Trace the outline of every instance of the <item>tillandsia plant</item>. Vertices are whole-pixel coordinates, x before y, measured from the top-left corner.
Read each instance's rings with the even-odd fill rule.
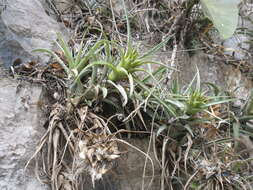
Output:
[[[162,42],[143,55],[138,54],[140,53],[136,49],[132,47],[131,43],[127,45],[127,48],[125,49],[120,50],[120,56],[119,63],[114,65],[113,64],[113,68],[109,74],[108,79],[112,81],[118,81],[127,78],[130,73],[131,75],[137,71],[148,72],[143,68],[140,67],[146,64],[160,64],[162,63],[155,62],[150,60],[150,56],[156,51],[162,47],[170,38],[168,38]]]
[[[203,106],[208,102],[208,98],[202,93],[197,91],[192,90],[194,91],[191,91],[185,102],[186,107],[185,111],[187,115],[193,115],[199,112],[203,109]]]
[[[196,74],[190,83],[187,87],[186,90],[180,93],[180,91],[176,92],[176,91],[171,95],[175,98],[185,106],[181,106],[181,110],[183,114],[185,114],[189,116],[193,116],[198,113],[207,110],[210,106],[214,106],[215,105],[229,102],[235,100],[228,96],[223,96],[216,93],[211,93],[202,89],[201,86],[200,76],[198,68],[195,69],[197,69],[197,73]],[[178,87],[172,87],[172,89],[181,89]],[[211,85],[214,86],[216,85]]]
[[[62,67],[67,74],[68,74],[68,78],[71,78],[75,76],[86,66],[89,59],[92,55],[92,52],[87,53],[83,47],[83,39],[82,41],[79,49],[77,53],[78,54],[74,54],[68,46],[67,44],[60,33],[57,33],[57,37],[58,41],[54,41],[63,53],[63,56],[66,61],[66,64],[62,59],[62,58],[53,51],[52,50],[44,49],[36,49],[32,51],[35,52],[42,52],[47,53],[53,56],[56,60]],[[86,53],[86,56],[84,56],[84,53]],[[97,45],[98,46],[101,44]]]
[[[126,105],[128,101],[128,96],[131,97],[134,91],[134,81],[138,80],[138,77],[134,77],[134,73],[138,71],[145,72],[152,76],[153,75],[140,66],[147,64],[160,64],[162,63],[155,62],[150,60],[150,56],[155,52],[165,45],[169,40],[171,36],[168,37],[163,41],[142,55],[140,55],[135,47],[133,47],[132,42],[131,32],[130,25],[128,17],[128,12],[127,12],[124,0],[122,0],[125,12],[127,25],[127,43],[126,47],[123,47],[119,44],[115,42],[111,41],[104,41],[104,45],[105,59],[99,59],[91,62],[86,68],[81,71],[80,75],[86,72],[90,67],[99,66],[104,66],[109,69],[109,73],[105,72],[105,75],[107,75],[107,82],[118,90],[122,96],[124,100],[122,105]],[[127,79],[128,79],[129,83],[129,92],[128,94],[123,86],[116,82]],[[118,50],[119,55],[112,55],[111,53],[114,49]]]
[[[128,101],[128,96],[131,97],[134,91],[134,80],[138,78],[134,76],[134,72],[140,71],[145,72],[152,76],[153,75],[140,66],[147,64],[162,64],[150,60],[150,55],[151,55],[166,44],[171,37],[167,37],[164,41],[154,47],[142,55],[138,53],[137,49],[133,47],[132,42],[129,20],[124,0],[123,1],[127,24],[127,48],[123,47],[116,42],[103,39],[99,40],[93,45],[88,44],[84,45],[84,39],[82,39],[79,50],[75,52],[69,47],[60,34],[58,34],[58,40],[56,43],[62,52],[62,56],[60,56],[52,50],[44,49],[39,49],[33,50],[47,53],[53,56],[66,72],[71,96],[97,97],[98,91],[102,91],[104,99],[108,93],[107,87],[103,87],[102,83],[103,79],[109,79],[105,81],[119,91],[123,98],[123,105],[126,105]],[[127,93],[126,88],[117,82],[128,78],[129,82],[129,94]],[[102,66],[104,67],[103,72],[98,72],[98,68]],[[118,54],[111,55],[115,49],[118,50]],[[91,78],[87,84],[84,79]]]
[[[89,64],[91,60],[95,60],[99,58],[99,52],[103,50],[104,44],[108,41],[104,39],[99,40],[94,44],[91,46],[88,42],[85,46],[84,43],[84,39],[82,39],[80,46],[76,53],[71,50],[71,49],[64,40],[61,34],[59,32],[57,35],[59,40],[55,42],[62,52],[62,57],[54,52],[54,51],[46,49],[37,49],[33,51],[36,52],[43,52],[49,54],[55,58],[56,60],[64,70],[67,75],[68,80],[69,79],[71,93],[77,91],[82,92],[82,88],[81,79],[88,74],[92,72],[90,67],[88,67]],[[84,33],[84,37],[85,35],[87,33]]]
[[[153,48],[147,52],[142,55],[139,54],[136,48],[133,47],[132,42],[131,32],[128,14],[124,0],[121,1],[123,1],[123,5],[126,17],[127,27],[127,47],[125,48],[120,49],[120,58],[119,63],[116,63],[113,67],[113,68],[109,74],[108,79],[112,81],[117,81],[128,78],[130,74],[131,76],[134,72],[141,71],[146,72],[145,69],[141,68],[140,67],[146,64],[159,64],[159,63],[151,61],[149,56],[150,56],[155,52],[165,45],[171,37],[167,37],[164,41],[157,45]]]
[[[159,105],[161,109],[163,114],[159,114],[164,116],[164,118],[169,117],[173,117],[176,119],[184,118],[189,119],[193,118],[198,113],[208,110],[209,107],[215,105],[229,102],[235,100],[227,96],[223,96],[216,93],[212,93],[212,94],[208,91],[204,91],[201,87],[199,72],[197,68],[197,72],[192,80],[185,89],[180,87],[177,80],[173,81],[171,88],[167,91],[162,91],[162,89],[155,88],[151,89],[146,86],[142,81],[138,81],[138,85],[142,86],[143,89],[148,92],[150,97],[148,100],[147,107],[152,108],[149,110],[154,110],[154,105]]]

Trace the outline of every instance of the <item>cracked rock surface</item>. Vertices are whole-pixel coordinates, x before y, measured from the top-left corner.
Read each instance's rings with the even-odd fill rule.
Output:
[[[48,55],[42,54],[36,54],[30,52],[33,50],[39,48],[52,48],[53,46],[52,41],[56,39],[57,37],[56,33],[60,31],[61,29],[59,24],[49,16],[47,14],[39,0],[1,0],[0,3],[0,59],[4,64],[7,67],[24,63],[32,61],[39,61],[45,64],[49,59]]]
[[[42,125],[43,119],[41,118],[40,111],[37,106],[36,102],[39,101],[41,91],[40,87],[29,84],[18,84],[16,80],[10,78],[3,74],[4,72],[2,68],[0,68],[0,139],[0,190],[45,190],[49,189],[45,185],[41,185],[37,180],[33,172],[34,166],[30,165],[26,171],[24,168],[26,163],[33,154],[38,140],[42,135],[44,131]]]

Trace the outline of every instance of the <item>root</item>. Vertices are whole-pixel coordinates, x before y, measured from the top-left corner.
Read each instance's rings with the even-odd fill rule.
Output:
[[[35,153],[28,162],[26,168],[31,161],[31,160],[35,159],[35,172],[37,177],[42,183],[46,183],[50,182],[52,190],[64,189],[73,190],[79,190],[83,185],[82,176],[86,172],[91,176],[91,180],[94,188],[96,180],[101,179],[103,174],[104,174],[112,168],[114,160],[120,157],[120,153],[115,136],[117,134],[112,134],[103,119],[96,115],[88,111],[87,107],[78,108],[74,108],[72,113],[67,112],[66,107],[57,103],[53,107],[49,118],[47,131],[41,139]],[[73,115],[75,115],[75,119],[73,122]],[[44,179],[46,175],[46,180]]]

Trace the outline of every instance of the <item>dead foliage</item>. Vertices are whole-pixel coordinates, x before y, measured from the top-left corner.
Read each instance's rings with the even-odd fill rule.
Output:
[[[113,167],[114,160],[120,157],[120,152],[117,144],[115,135],[111,133],[104,120],[89,111],[87,107],[77,108],[72,108],[70,112],[66,105],[62,105],[56,102],[52,107],[50,113],[47,123],[48,123],[47,130],[43,137],[41,139],[38,145],[35,153],[29,162],[34,158],[36,162],[36,175],[41,182],[51,184],[51,189],[79,189],[84,185],[80,178],[81,177],[86,170],[90,175],[93,186],[95,185],[95,180],[101,179],[103,174],[104,174]]]

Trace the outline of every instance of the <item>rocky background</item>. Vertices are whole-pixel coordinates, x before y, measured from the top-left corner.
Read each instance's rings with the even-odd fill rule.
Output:
[[[47,1],[39,0],[0,0],[0,109],[0,190],[45,190],[50,188],[48,186],[40,184],[33,172],[34,166],[32,164],[25,170],[26,163],[33,154],[38,140],[43,134],[44,130],[43,125],[43,115],[38,105],[42,97],[42,89],[40,86],[16,80],[10,76],[10,66],[17,66],[24,63],[34,61],[46,64],[49,59],[46,55],[37,55],[31,51],[37,48],[53,48],[52,41],[56,39],[56,32],[62,32],[68,35],[68,31],[64,27],[62,23],[57,22],[57,18],[49,16],[48,12]],[[181,52],[179,57],[178,64],[180,72],[180,78],[185,82],[190,81],[195,72],[195,64],[199,67],[202,80],[213,82],[233,93],[240,99],[245,100],[252,88],[253,83],[251,78],[235,65],[227,64],[222,61],[218,61],[211,56],[204,53],[201,50],[191,57],[185,52]],[[104,181],[99,183],[96,187],[96,189],[134,190],[141,186],[145,158],[137,152],[129,148],[128,156],[119,161],[118,167],[113,172],[104,177]],[[217,40],[219,44],[223,43],[225,48],[225,54],[232,55],[243,64],[245,59],[251,64],[253,64],[251,56],[248,52],[252,50],[251,44],[245,42],[252,40],[247,35],[241,34],[233,37],[225,41]],[[253,17],[252,10],[253,4],[249,0],[242,10],[242,16],[245,15]],[[148,139],[132,141],[130,142],[145,151],[148,149]],[[241,16],[239,25],[253,30],[253,24]],[[170,57],[171,52],[161,51],[157,53],[157,59],[165,60]],[[115,11],[122,11],[118,1],[113,1],[115,6]],[[149,177],[147,176],[144,182],[148,184]],[[152,189],[158,189],[158,186],[154,185]],[[238,105],[243,104],[239,100]],[[160,176],[157,176],[157,182]]]

